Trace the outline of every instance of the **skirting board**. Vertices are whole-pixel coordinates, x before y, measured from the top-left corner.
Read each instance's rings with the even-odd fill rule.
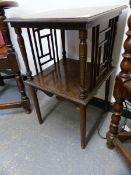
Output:
[[[104,104],[105,104],[104,100],[101,99],[96,97],[93,97],[91,101],[88,103],[99,108],[104,109]],[[122,116],[125,116],[123,117],[127,116],[127,118],[131,119],[131,111],[127,110],[127,112],[125,108],[124,107],[122,114]],[[110,103],[109,101],[108,110],[108,111],[113,112],[113,103]]]

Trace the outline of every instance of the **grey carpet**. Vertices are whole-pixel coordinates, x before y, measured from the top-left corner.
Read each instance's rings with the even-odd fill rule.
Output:
[[[131,170],[129,166],[125,160],[115,149],[109,150],[106,146],[106,140],[101,139],[98,135],[96,130],[84,151],[80,147],[79,117],[79,111],[77,111],[75,106],[72,103],[64,101],[60,102],[55,97],[49,98],[40,92],[39,97],[41,106],[42,114],[46,119],[42,125],[39,125],[36,116],[35,110],[30,114],[26,114],[23,109],[19,109],[1,110],[0,113],[0,175],[131,175]],[[19,98],[19,94],[13,81],[7,81],[5,87],[0,87],[0,103],[4,101],[15,100]],[[87,126],[89,131],[98,116],[102,117],[101,110],[93,106],[89,106],[87,110]],[[105,114],[105,120],[102,126],[101,134],[105,136],[109,126],[110,119],[111,113],[107,113],[109,114]]]

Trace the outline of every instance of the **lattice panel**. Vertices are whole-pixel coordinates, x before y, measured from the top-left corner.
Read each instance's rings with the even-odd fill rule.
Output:
[[[90,89],[92,89],[100,80],[104,74],[108,73],[112,66],[112,54],[114,42],[116,30],[116,26],[118,19],[118,17],[116,17],[111,19],[110,19],[107,27],[101,30],[100,27],[100,25],[98,25],[92,28],[92,45],[91,62],[91,71],[90,69],[91,80]],[[100,40],[101,37],[102,39]],[[102,37],[101,36],[102,34]]]
[[[59,61],[58,51],[58,47],[56,31],[54,28],[54,30],[52,29],[49,30],[45,29],[32,28],[28,28],[27,30],[30,44],[32,53],[35,66],[36,71],[37,75],[39,71],[39,68],[41,72],[43,68],[43,65],[52,61],[54,61],[54,65],[56,62],[57,61]]]

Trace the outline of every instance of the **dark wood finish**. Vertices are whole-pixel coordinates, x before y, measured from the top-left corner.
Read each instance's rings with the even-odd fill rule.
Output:
[[[1,75],[0,76],[0,86],[4,86],[5,84],[3,79]]]
[[[131,139],[131,132],[129,132],[119,133],[118,129],[122,113],[123,107],[123,102],[126,100],[130,102],[131,102],[131,61],[131,14],[128,19],[128,25],[129,29],[126,34],[127,34],[127,38],[124,43],[124,48],[125,52],[123,54],[123,59],[120,66],[121,66],[121,71],[116,77],[115,83],[114,90],[115,103],[114,104],[112,117],[110,125],[109,131],[107,134],[107,145],[109,148],[113,148],[115,146],[125,157],[129,162],[130,164],[131,162],[131,155],[121,141],[128,140],[126,139]]]
[[[80,67],[80,97],[81,99],[85,99],[87,95],[86,83],[85,79],[86,81],[86,76],[87,62],[86,64],[87,60],[87,45],[86,41],[87,37],[87,31],[85,30],[80,30],[79,33],[80,44],[79,45],[79,51]]]
[[[26,83],[43,91],[47,91],[54,94],[65,98],[66,99],[79,104],[83,104],[85,107],[89,101],[96,92],[97,88],[98,89],[102,82],[99,82],[93,91],[92,90],[84,100],[80,98],[79,93],[80,93],[79,90],[79,70],[80,64],[78,60],[75,60],[67,58],[66,62],[66,66],[63,61],[64,60],[60,60],[58,64],[57,62],[56,65],[53,65],[46,69],[42,72],[37,75],[34,76],[32,80],[28,81],[26,81]],[[90,63],[87,63],[87,67],[88,67],[86,74],[86,84],[89,84],[90,82]],[[109,77],[112,72],[112,71],[106,76],[108,77],[104,77],[103,82]]]
[[[80,126],[81,140],[81,147],[84,148],[85,148],[86,144],[86,106],[80,105]]]
[[[109,111],[108,110],[109,104],[109,99],[108,101],[109,96],[109,92],[110,82],[111,76],[106,80],[105,87],[105,112]]]
[[[0,49],[1,50],[0,59],[0,69],[10,69],[13,71],[14,75],[13,77],[15,77],[17,84],[17,86],[21,95],[21,99],[19,102],[15,102],[0,104],[0,109],[4,109],[13,108],[23,107],[27,112],[31,112],[30,106],[30,102],[29,99],[26,94],[24,85],[17,61],[16,55],[12,45],[9,33],[8,26],[5,22],[4,24],[4,19],[6,19],[4,11],[4,9],[17,6],[17,3],[13,1],[1,1],[0,4],[0,26],[5,43],[5,45],[4,47]],[[2,78],[4,77],[0,77],[2,84]],[[8,78],[7,76],[6,78]]]
[[[30,28],[34,27],[34,22],[36,28],[42,28],[47,29],[51,28],[58,29],[75,30],[82,30],[90,28],[103,22],[113,18],[120,15],[121,11],[127,7],[128,6],[124,5],[117,8],[117,7],[111,10],[109,10],[103,13],[98,14],[100,15],[95,15],[90,17],[86,17],[68,18],[41,18],[43,17],[37,18],[24,18],[26,19],[18,18],[14,18],[16,19],[11,18],[5,21],[10,22],[11,22],[12,27],[19,27],[17,26],[24,28],[30,27]],[[78,10],[80,10],[79,7]],[[41,16],[43,15],[42,13]]]
[[[130,164],[131,162],[131,155],[129,150],[125,148],[125,147],[120,141],[118,138],[115,138],[113,141],[113,143],[116,148],[117,149],[121,152],[124,157],[129,161]],[[131,134],[130,137],[131,139]]]
[[[122,140],[122,142],[127,140],[131,138],[131,132],[121,132],[120,134],[119,132],[118,138],[121,142]]]
[[[41,90],[48,95],[51,96],[54,94],[60,98],[69,100],[76,104],[80,107],[80,121],[81,143],[81,147],[84,149],[87,143],[86,137],[86,108],[90,99],[95,95],[98,89],[104,81],[106,81],[105,94],[105,108],[107,109],[109,91],[110,77],[113,71],[112,62],[112,51],[114,43],[114,39],[118,17],[125,6],[123,6],[91,18],[85,18],[53,19],[46,18],[36,19],[12,19],[8,20],[15,29],[17,36],[19,45],[26,67],[28,78],[26,82],[30,87],[32,92],[33,99],[37,114],[39,122],[42,123],[42,118],[41,114],[38,100],[36,90]],[[79,44],[79,60],[74,60],[70,58],[66,58],[65,39],[65,32],[70,29],[71,30],[78,30],[79,34],[80,43]],[[27,55],[23,37],[22,38],[21,28],[27,28],[30,44],[32,52],[32,56],[36,70],[36,75],[32,76]],[[54,48],[51,55],[55,55],[55,58],[51,57],[48,61],[54,60],[54,64],[43,70],[43,68],[41,65],[41,59],[44,54],[49,54],[44,52],[42,46],[41,39],[48,37],[48,45],[49,53],[51,53],[51,48]],[[91,61],[87,59],[88,55],[87,48],[87,35],[88,31],[87,29],[92,27],[92,36]],[[55,29],[61,29],[62,49],[62,55],[63,59],[59,60],[58,52],[57,37],[57,33]],[[49,29],[50,33],[44,36],[41,35],[40,31],[44,30],[45,28]],[[101,30],[101,24],[108,20],[109,22],[108,26],[104,29]],[[102,33],[105,37],[101,42],[99,38]],[[35,39],[36,32],[38,32],[38,40]],[[43,63],[46,64],[47,60]],[[49,41],[49,36],[51,38]],[[87,138],[91,136],[90,134]],[[93,133],[91,130],[91,134]]]
[[[30,87],[31,91],[34,104],[38,118],[39,123],[42,124],[43,122],[43,121],[40,110],[38,99],[36,92],[37,94],[37,92],[34,88]]]
[[[15,31],[17,35],[17,38],[20,48],[24,61],[26,69],[27,74],[26,72],[28,80],[31,80],[32,78],[32,73],[31,73],[29,65],[26,51],[24,42],[23,38],[21,34],[22,33],[21,28],[15,28]]]
[[[63,59],[66,59],[66,55],[65,44],[65,31],[63,30],[61,30],[61,34],[62,44],[62,50],[63,48],[62,55]]]

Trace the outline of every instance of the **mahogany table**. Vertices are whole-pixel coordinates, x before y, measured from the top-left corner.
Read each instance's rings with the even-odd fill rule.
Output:
[[[80,106],[80,121],[81,143],[81,147],[84,148],[87,142],[86,135],[86,108],[89,101],[95,94],[104,81],[106,81],[105,92],[105,108],[107,109],[109,91],[110,77],[113,70],[112,61],[112,54],[118,18],[122,11],[126,6],[117,5],[119,6],[97,7],[84,8],[72,9],[61,9],[37,14],[26,17],[18,18],[12,18],[7,20],[15,30],[20,48],[26,68],[28,80],[26,82],[30,87],[39,122],[42,123],[43,121],[40,110],[36,90],[41,90],[48,95],[51,96],[54,94],[67,100],[69,100]],[[65,41],[65,32],[66,30],[78,31],[79,35],[80,42],[74,44],[79,44],[79,61],[71,58],[67,58],[66,54]],[[32,53],[32,58],[28,58],[25,45],[28,41],[26,37],[23,40],[22,32],[21,28],[26,28]],[[56,29],[61,30],[62,46],[62,59],[59,59]],[[33,59],[36,71],[36,75],[32,76],[30,68],[30,59]],[[89,55],[87,51],[88,36],[90,36],[92,41],[91,48],[91,54]],[[42,42],[45,37],[47,39],[48,47],[48,51],[49,52],[45,53],[43,47],[43,42]],[[43,65],[53,60],[53,64],[47,68],[43,70]],[[49,29],[50,33],[42,35],[42,33],[45,29]],[[92,32],[87,32],[90,30]]]

